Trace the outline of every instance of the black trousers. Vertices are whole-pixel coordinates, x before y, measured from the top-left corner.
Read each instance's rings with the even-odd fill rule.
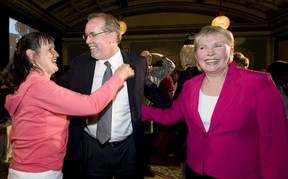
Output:
[[[81,172],[85,179],[112,179],[113,176],[116,179],[135,179],[140,178],[136,175],[138,175],[137,168],[135,147],[134,143],[134,139],[132,135],[123,141],[115,143],[107,143],[103,145],[100,144],[99,141],[89,135],[85,132],[83,139],[83,143],[82,168]]]
[[[210,176],[203,174],[205,175],[202,175],[198,173],[193,170],[186,164],[186,174],[185,172],[186,179],[217,179],[215,178],[214,178]]]

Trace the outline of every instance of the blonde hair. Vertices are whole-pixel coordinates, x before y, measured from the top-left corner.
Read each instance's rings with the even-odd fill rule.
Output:
[[[183,69],[187,69],[188,67],[192,67],[196,66],[197,63],[194,55],[194,45],[184,45],[181,50],[180,53],[180,62]]]
[[[206,36],[210,36],[209,35],[223,39],[225,44],[226,44],[232,48],[234,48],[234,38],[232,32],[228,30],[218,26],[204,26],[200,31],[200,32],[195,35],[194,44],[194,49],[196,50],[198,46],[201,39]],[[230,64],[233,60],[233,55],[230,55],[228,63]],[[200,70],[202,69],[199,66],[199,65],[196,66],[201,69]]]
[[[246,57],[240,52],[234,52],[233,57],[234,61],[235,61],[237,66],[243,68],[248,69],[249,65],[249,59]]]

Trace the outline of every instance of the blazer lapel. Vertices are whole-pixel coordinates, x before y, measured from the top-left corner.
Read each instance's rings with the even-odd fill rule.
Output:
[[[233,104],[237,98],[242,89],[242,85],[237,82],[237,81],[241,76],[238,72],[235,65],[230,63],[230,67],[226,78],[224,83],[218,100],[214,109],[213,115],[211,117],[211,121],[209,131],[211,131],[218,125],[224,122],[223,119],[227,119],[224,117],[226,112],[233,111],[234,110],[228,109],[234,106]]]
[[[195,79],[197,78],[197,81],[195,80],[196,83],[190,83],[191,86],[187,88],[189,88],[191,89],[189,92],[189,100],[188,105],[191,104],[188,108],[187,113],[189,117],[186,119],[192,119],[193,122],[192,123],[196,125],[203,133],[206,133],[204,126],[199,113],[198,111],[199,99],[199,92],[200,92],[203,79],[205,77],[203,72],[203,74],[201,74],[197,77]]]
[[[233,104],[237,98],[239,93],[242,89],[242,85],[237,82],[238,80],[241,76],[238,72],[236,66],[233,62],[230,67],[218,100],[214,109],[213,114],[211,117],[211,121],[210,126],[208,132],[211,132],[218,125],[224,122],[223,119],[225,119],[225,113],[231,110],[232,109],[228,109],[233,106]],[[199,92],[200,92],[203,79],[205,76],[204,74],[200,74],[198,77],[194,77],[194,82],[190,83],[191,86],[188,87],[190,90],[187,91],[188,97],[191,102],[188,102],[187,111],[187,119],[190,119],[194,121],[193,124],[195,125],[205,133],[206,133],[202,120],[198,111],[199,101]]]

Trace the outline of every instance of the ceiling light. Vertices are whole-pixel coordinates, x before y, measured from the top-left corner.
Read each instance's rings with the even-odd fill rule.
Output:
[[[121,35],[123,35],[127,30],[127,26],[125,22],[121,19],[119,21],[118,19],[119,26],[120,24]]]
[[[221,11],[222,6],[221,2],[223,1],[221,0],[219,0],[219,12],[217,17],[213,19],[212,23],[210,24],[213,26],[219,26],[225,29],[227,29],[230,25],[230,21],[228,17],[224,15],[223,14]]]
[[[215,18],[213,20],[211,24],[213,26],[219,26],[225,29],[227,29],[229,27],[230,23],[230,22],[229,18],[223,15],[220,15]]]

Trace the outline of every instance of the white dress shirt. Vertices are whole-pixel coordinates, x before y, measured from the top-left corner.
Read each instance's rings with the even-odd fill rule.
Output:
[[[127,82],[125,82],[123,87],[119,90],[116,96],[113,100],[112,107],[112,119],[111,138],[109,142],[121,141],[125,139],[130,135],[131,135],[133,131],[131,119],[131,115],[129,103],[128,91],[127,86]],[[96,61],[92,88],[91,92],[93,92],[102,86],[102,80],[104,73],[106,69],[106,65],[103,63],[107,60],[99,60]],[[116,69],[124,63],[120,50],[108,60],[111,65],[112,70],[114,75]],[[87,119],[87,126],[85,130],[91,137],[97,138],[96,134],[97,128],[97,123],[92,123]],[[97,119],[92,121],[98,121],[98,116],[92,116]]]

